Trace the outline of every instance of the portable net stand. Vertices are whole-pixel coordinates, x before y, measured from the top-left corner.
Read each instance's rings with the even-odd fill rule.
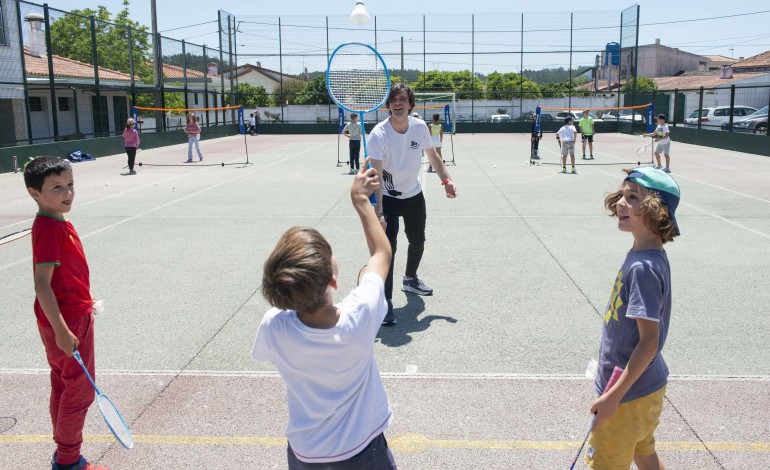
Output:
[[[244,135],[244,145],[246,161],[242,162],[195,163],[194,166],[212,167],[217,166],[223,167],[228,166],[236,166],[240,165],[239,168],[244,168],[249,165],[254,165],[249,160],[248,146],[246,135],[247,134],[244,119],[244,112],[242,106],[231,106],[204,108],[161,108],[139,107],[132,107],[132,117],[138,122],[140,122],[139,111],[160,111],[168,114],[165,118],[167,128],[183,131],[186,124],[186,116],[188,112],[215,111],[219,111],[233,109],[237,110],[237,119],[239,127],[239,134]],[[151,166],[164,167],[191,166],[187,163],[169,164],[136,162],[136,166]]]
[[[560,147],[558,155],[559,161],[555,163],[551,162],[542,162],[539,153],[539,136],[536,141],[535,134],[542,137],[541,118],[542,110],[560,110],[563,108],[554,108],[537,106],[535,116],[535,123],[532,134],[532,138],[529,162],[530,166],[551,165],[555,165],[562,166],[561,160],[562,156],[561,151],[561,144],[556,144]],[[651,121],[653,113],[653,105],[650,103],[644,105],[613,108],[589,108],[592,110],[603,110],[640,109],[644,108],[647,118],[647,129],[650,133],[652,126]],[[632,162],[614,162],[610,163],[577,163],[573,166],[613,166],[634,164]],[[651,148],[651,152],[650,161],[644,163],[640,160],[635,163],[638,166],[654,164],[654,158],[651,143],[638,149],[636,153],[640,155],[644,153],[642,149],[646,150],[649,145]],[[567,111],[584,110],[587,108],[564,108]],[[577,145],[577,133],[576,135],[575,145]]]

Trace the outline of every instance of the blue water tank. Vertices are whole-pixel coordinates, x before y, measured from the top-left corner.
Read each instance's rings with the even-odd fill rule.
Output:
[[[606,44],[604,63],[605,66],[608,65],[608,61],[614,66],[620,65],[620,45],[616,42],[611,42]]]

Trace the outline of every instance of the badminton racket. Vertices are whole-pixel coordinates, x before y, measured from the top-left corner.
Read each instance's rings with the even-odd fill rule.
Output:
[[[24,237],[30,234],[32,229],[28,228],[23,230],[17,231],[7,235],[0,237],[0,246],[14,241]]]
[[[570,468],[570,470],[574,470],[577,461],[585,445],[593,427],[596,419],[595,413],[592,418],[591,423],[577,454],[574,459]],[[616,366],[603,392],[603,394],[608,392],[615,384],[619,379],[624,369]]]
[[[118,409],[110,399],[99,390],[83,362],[79,352],[75,349],[73,355],[82,368],[97,395],[97,403],[102,416],[108,427],[123,447],[130,449],[134,447],[133,439],[129,429],[124,419]]]
[[[364,272],[367,266],[367,264],[366,264],[362,266],[358,272],[357,278],[357,282],[356,284],[357,286],[360,285],[360,282],[362,275]]]
[[[651,140],[647,145],[639,147],[637,150],[637,154],[640,155],[644,153],[654,142],[654,140]]]
[[[335,103],[346,111],[359,114],[364,154],[364,159],[368,158],[364,117],[365,113],[375,111],[385,104],[390,90],[390,76],[386,65],[382,57],[374,48],[367,44],[353,42],[340,45],[334,51],[330,57],[326,75],[326,84],[330,96]],[[370,197],[371,204],[376,206],[376,198],[373,193]]]

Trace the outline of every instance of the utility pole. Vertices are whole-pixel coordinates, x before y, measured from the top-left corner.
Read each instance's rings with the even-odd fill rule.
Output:
[[[157,26],[157,19],[156,0],[151,0],[151,16],[152,38],[153,72],[154,83],[156,91],[154,107],[162,107],[161,87],[162,73],[162,67],[160,63],[158,27]],[[163,116],[165,114],[161,111],[155,111],[155,131],[157,132],[165,128]]]

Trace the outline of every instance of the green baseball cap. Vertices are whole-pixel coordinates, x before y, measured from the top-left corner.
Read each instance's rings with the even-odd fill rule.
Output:
[[[675,216],[675,212],[680,200],[680,188],[674,179],[670,174],[658,169],[651,167],[640,167],[634,169],[624,180],[630,180],[648,189],[657,193],[668,208],[669,215],[676,231],[677,235],[681,234]]]

